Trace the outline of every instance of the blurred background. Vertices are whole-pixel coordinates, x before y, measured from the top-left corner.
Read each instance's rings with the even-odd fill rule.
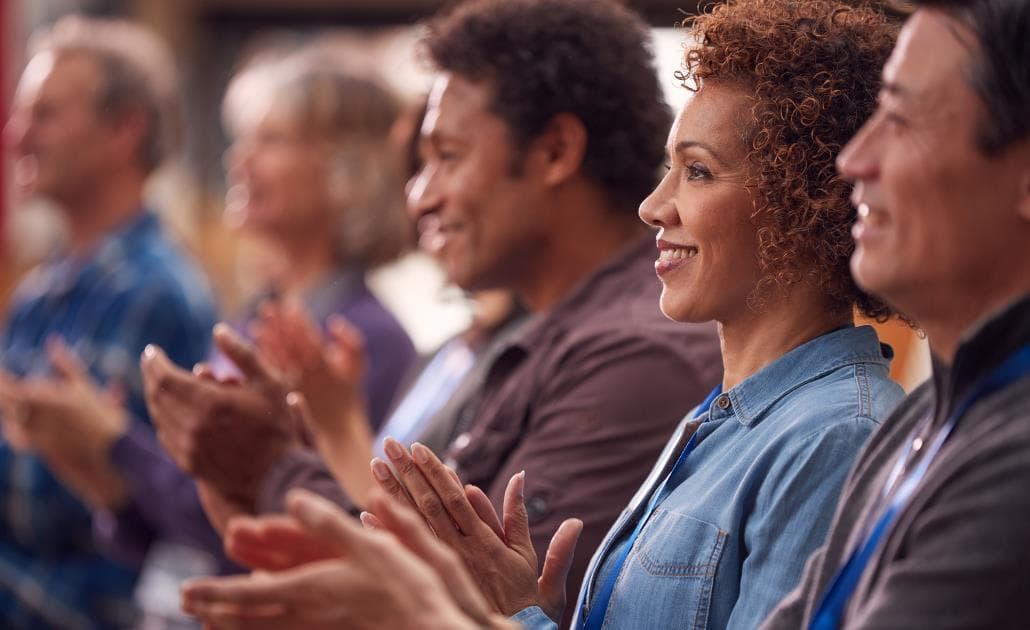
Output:
[[[446,3],[439,0],[0,0],[0,81],[5,120],[13,88],[24,65],[26,43],[34,30],[70,12],[133,18],[154,30],[173,48],[178,67],[185,125],[182,153],[152,178],[148,195],[151,204],[205,267],[224,313],[235,312],[256,290],[259,279],[247,238],[227,228],[222,221],[226,185],[222,159],[229,142],[221,121],[221,103],[229,77],[250,56],[261,50],[292,47],[315,40],[332,42],[356,66],[376,72],[410,105],[416,105],[428,89],[429,76],[417,57],[418,21]],[[419,352],[427,353],[469,323],[469,305],[461,292],[446,286],[440,272],[424,255],[414,253],[375,271],[369,280],[373,290],[408,330]],[[53,210],[39,203],[15,203],[11,197],[9,160],[4,157],[0,215],[0,309],[6,310],[8,295],[18,277],[55,247],[61,237],[61,223]],[[675,78],[683,43],[675,24],[698,7],[692,0],[632,0],[628,3],[642,13],[653,27],[654,47],[669,104],[676,109],[686,95]],[[924,342],[901,325],[887,324],[880,332],[898,351],[893,374],[908,390],[927,376],[930,364]]]

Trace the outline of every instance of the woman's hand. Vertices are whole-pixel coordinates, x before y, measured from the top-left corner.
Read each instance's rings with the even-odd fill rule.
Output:
[[[456,555],[432,537],[416,515],[381,495],[371,497],[372,504],[398,538],[383,531],[366,531],[332,504],[314,495],[302,491],[291,494],[288,500],[289,517],[234,520],[226,542],[233,558],[272,572],[222,578],[204,578],[188,582],[183,589],[184,610],[219,628],[371,628],[394,627],[454,628],[511,627],[491,612]]]
[[[259,318],[250,329],[263,357],[282,374],[290,389],[303,394],[309,409],[311,422],[305,428],[317,439],[346,439],[349,430],[357,423],[368,424],[361,390],[366,364],[364,342],[361,333],[339,316],[331,316],[327,322],[327,340],[302,305],[292,302],[265,302],[259,310]]]
[[[503,518],[499,519],[487,496],[476,486],[462,486],[455,472],[446,466],[426,447],[416,443],[409,454],[396,440],[388,440],[384,447],[396,470],[395,475],[383,461],[373,460],[373,473],[382,488],[393,497],[415,507],[437,535],[461,556],[479,586],[497,612],[508,617],[529,606],[538,605],[553,619],[561,619],[565,604],[565,584],[582,526],[578,519],[565,520],[552,538],[542,570],[538,578],[538,559],[532,544],[524,498],[524,472],[513,475],[504,495]],[[382,526],[382,518],[375,514],[362,517],[368,526]]]

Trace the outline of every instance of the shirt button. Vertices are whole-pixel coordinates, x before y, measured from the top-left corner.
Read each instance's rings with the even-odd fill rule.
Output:
[[[723,394],[716,399],[716,404],[719,408],[724,410],[730,407],[730,401],[727,395]]]

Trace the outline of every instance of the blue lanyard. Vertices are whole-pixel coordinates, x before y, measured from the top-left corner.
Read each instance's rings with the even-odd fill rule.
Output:
[[[901,482],[893,498],[872,526],[864,541],[855,548],[844,565],[833,578],[820,603],[809,626],[809,630],[834,630],[838,628],[844,610],[872,556],[898,516],[904,508],[924,477],[929,467],[962,417],[977,401],[1007,386],[1030,373],[1030,343],[1022,347],[1009,357],[978,384],[970,394],[960,402],[933,439],[921,461]],[[894,485],[901,477],[908,459],[913,450],[911,443],[896,463],[883,490],[884,497],[889,494]]]
[[[681,469],[689,455],[697,445],[699,426],[689,439],[671,470],[652,495],[633,532],[619,547],[618,556],[596,596],[589,615],[581,625],[581,630],[600,630],[603,624],[607,609],[611,599],[616,581],[635,541],[655,508],[667,494],[667,486],[670,480]],[[711,392],[696,410],[694,420],[706,413],[714,400],[722,393],[721,384]]]

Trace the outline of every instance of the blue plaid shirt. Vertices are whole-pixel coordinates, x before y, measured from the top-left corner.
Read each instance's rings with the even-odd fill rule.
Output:
[[[159,344],[177,364],[188,367],[207,356],[215,312],[208,287],[199,272],[165,236],[155,216],[144,211],[121,229],[110,235],[86,258],[56,257],[33,271],[16,290],[9,319],[0,344],[0,360],[6,369],[18,375],[47,375],[50,371],[44,344],[50,335],[62,336],[102,385],[118,383],[126,394],[127,407],[138,421],[148,422],[137,359],[147,343]],[[137,577],[134,570],[115,564],[99,555],[93,543],[90,511],[57,481],[37,457],[16,453],[0,439],[0,628],[122,628],[133,619],[132,592]]]

